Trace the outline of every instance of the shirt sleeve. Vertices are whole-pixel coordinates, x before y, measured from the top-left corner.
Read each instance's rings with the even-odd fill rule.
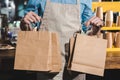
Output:
[[[81,5],[82,10],[81,17],[82,28],[84,32],[85,30],[85,33],[87,29],[85,25],[83,24],[88,20],[93,16],[94,16],[93,12],[92,11],[92,0],[82,0]]]
[[[40,5],[41,1],[42,0],[28,0],[28,2],[24,12],[24,14],[26,14],[31,11],[36,12],[34,13],[38,14],[38,11],[41,10],[41,3]]]
[[[28,12],[32,11],[36,13],[37,15],[42,16],[43,14],[43,10],[41,6],[44,5],[40,3],[43,3],[43,0],[28,0],[28,2],[25,9],[24,14],[25,16]],[[34,27],[38,27],[39,29],[41,22],[37,22],[35,23],[31,23],[31,26]],[[44,1],[45,1],[46,0],[44,0]]]

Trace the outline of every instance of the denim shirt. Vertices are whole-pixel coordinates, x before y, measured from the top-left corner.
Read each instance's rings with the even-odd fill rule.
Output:
[[[80,0],[80,11],[81,21],[80,19],[81,23],[82,24],[83,24],[82,27],[83,31],[86,31],[87,29],[83,23],[87,21],[89,19],[93,16],[92,9],[91,11],[92,4],[91,6],[92,0]],[[29,0],[25,10],[25,14],[30,11],[32,11],[36,13],[40,16],[42,17],[45,9],[46,1],[48,0]],[[76,4],[77,2],[77,0],[51,0],[49,1],[57,3],[70,4]]]

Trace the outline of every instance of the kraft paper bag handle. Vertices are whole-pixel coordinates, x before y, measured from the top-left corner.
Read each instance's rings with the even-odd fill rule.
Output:
[[[88,32],[86,32],[86,33],[88,36],[96,36],[97,38],[100,38],[100,34],[101,34],[101,28],[102,26],[95,26],[94,25],[91,27],[91,30],[88,30]],[[95,30],[94,29],[92,30],[92,28],[97,28]],[[91,32],[91,31],[93,31]]]
[[[49,30],[45,27],[39,28],[39,29],[36,27],[34,27],[32,31],[47,31]]]
[[[38,29],[36,26],[35,29],[34,27],[32,31],[47,31],[49,30],[45,27],[46,28],[42,28]]]
[[[103,26],[92,26],[94,27],[98,28],[97,29],[95,33],[93,31],[93,35],[97,36],[97,38],[99,38],[101,31],[101,27]]]
[[[92,37],[93,36],[97,36],[95,37],[100,38],[101,31],[101,27],[103,26],[94,26],[99,29],[97,29],[97,30],[94,34],[90,35],[87,34],[87,35]],[[73,34],[74,39],[75,38],[77,34],[82,34],[82,32],[81,28]]]

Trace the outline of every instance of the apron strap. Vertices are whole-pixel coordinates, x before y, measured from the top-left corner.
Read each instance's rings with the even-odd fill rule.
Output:
[[[75,0],[77,1],[77,5],[80,5],[80,0]],[[50,2],[52,0],[46,0],[46,2]]]
[[[46,2],[50,2],[52,0],[46,0]]]
[[[77,5],[80,5],[80,0],[77,0]]]
[[[80,13],[80,0],[76,0],[77,1],[77,6],[78,6],[79,12]],[[75,33],[81,33],[82,31],[81,23],[80,23],[80,28],[79,28],[79,31]],[[79,15],[79,18],[81,20],[81,16]],[[80,21],[81,22],[81,21]]]

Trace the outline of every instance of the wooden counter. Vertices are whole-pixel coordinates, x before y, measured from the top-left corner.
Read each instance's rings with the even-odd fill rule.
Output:
[[[120,48],[108,48],[107,51],[106,63],[106,67],[105,65],[106,69],[120,69]]]
[[[105,68],[108,69],[120,69],[120,56],[109,56],[111,55],[107,56],[106,60],[106,64]],[[7,59],[9,61],[8,59],[14,59],[15,55],[15,50],[7,50],[5,51],[0,51],[0,60],[5,59],[3,60]],[[14,62],[13,61],[13,63],[14,63]]]
[[[0,49],[0,69],[1,73],[3,71],[13,71],[14,67],[14,60],[15,54],[15,50],[3,50],[1,51]]]
[[[106,64],[105,68],[108,69],[120,69],[120,56],[108,56],[106,59]]]
[[[0,59],[1,59],[14,58],[15,56],[15,50],[1,50],[0,53]]]

